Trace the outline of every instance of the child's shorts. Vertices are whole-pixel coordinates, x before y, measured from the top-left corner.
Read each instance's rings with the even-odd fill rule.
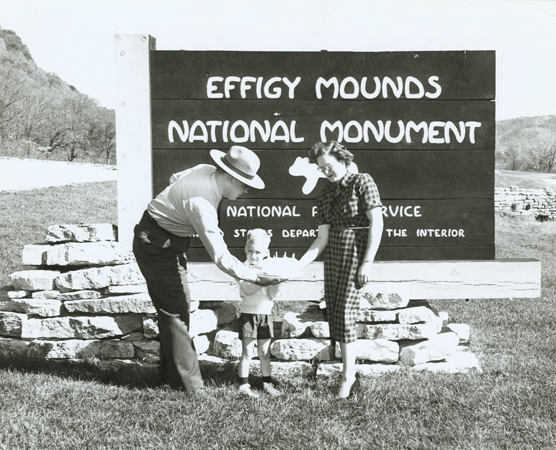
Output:
[[[265,314],[255,314],[241,313],[239,319],[240,328],[239,329],[239,338],[242,339],[243,337],[263,340],[274,337],[273,323],[269,315]]]

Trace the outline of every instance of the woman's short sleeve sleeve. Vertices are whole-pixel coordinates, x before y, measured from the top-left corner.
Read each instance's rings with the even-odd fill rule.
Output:
[[[370,175],[366,173],[362,173],[358,178],[357,183],[357,187],[362,208],[363,211],[367,211],[374,208],[382,205],[378,189],[373,179]]]

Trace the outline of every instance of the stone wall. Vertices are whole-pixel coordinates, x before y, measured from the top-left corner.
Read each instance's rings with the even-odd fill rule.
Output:
[[[11,273],[12,287],[0,293],[0,357],[7,358],[15,356],[39,359],[69,359],[98,358],[120,362],[133,362],[146,366],[156,366],[160,358],[156,312],[146,292],[146,286],[129,248],[116,243],[114,226],[108,224],[62,225],[49,227],[45,244],[25,246],[21,257],[26,269]],[[358,322],[358,371],[363,374],[374,374],[407,368],[460,372],[480,368],[477,359],[469,350],[469,327],[464,324],[448,324],[447,313],[437,311],[426,301],[410,301],[404,292],[376,292],[371,289],[363,291]],[[318,363],[317,374],[329,376],[341,370],[339,345],[331,349],[325,310],[313,303],[303,314],[287,313],[281,322],[275,323],[276,337],[271,346],[274,375],[288,376],[314,372],[314,362]],[[236,303],[204,301],[200,304],[194,301],[191,305],[191,323],[190,330],[202,365],[226,367],[229,360],[237,360],[241,354],[241,344],[238,337]],[[254,373],[258,372],[258,361],[251,365]]]
[[[521,215],[531,215],[537,217],[541,220],[552,219],[556,219],[556,192],[552,189],[548,188],[540,189],[521,189],[516,186],[512,186],[509,188],[495,188],[495,210],[499,211],[515,213]]]

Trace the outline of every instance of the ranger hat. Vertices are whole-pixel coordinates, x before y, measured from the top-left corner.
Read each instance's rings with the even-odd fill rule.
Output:
[[[235,145],[230,148],[227,153],[214,149],[210,151],[210,155],[219,167],[243,183],[257,189],[263,189],[265,186],[263,180],[256,174],[260,166],[260,161],[257,155],[251,150],[244,147]]]

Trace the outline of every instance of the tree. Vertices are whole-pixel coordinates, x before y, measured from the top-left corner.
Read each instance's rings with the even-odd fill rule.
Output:
[[[47,118],[43,125],[43,137],[42,141],[49,149],[49,154],[65,152],[64,159],[71,162],[76,160],[79,156],[83,156],[87,153],[91,146],[90,139],[90,132],[92,125],[91,99],[82,94],[76,93],[70,93],[63,97],[59,98],[50,105],[50,110],[47,114]]]
[[[47,115],[51,109],[53,98],[52,92],[46,88],[38,88],[35,90],[26,94],[23,103],[25,107],[25,111],[22,115],[21,124],[21,131],[23,139],[32,140],[38,143],[42,142],[42,129]]]
[[[80,94],[67,96],[64,106],[67,126],[65,147],[67,151],[67,160],[71,162],[75,160],[81,154],[87,153],[91,146],[90,135],[91,127],[93,126],[92,119],[92,113],[91,109],[93,106],[91,99],[84,95]]]
[[[115,162],[116,137],[115,124],[115,115],[113,110],[104,110],[102,114],[101,114],[97,123],[97,147],[99,152],[103,157],[106,164],[110,164],[111,160]]]
[[[546,132],[540,132],[535,143],[529,148],[529,155],[532,163],[535,170],[548,173],[552,172],[556,166],[556,132],[546,130]]]
[[[0,135],[5,136],[15,129],[17,120],[25,109],[23,103],[26,83],[22,83],[21,74],[9,64],[5,64],[3,59],[0,63]]]
[[[516,146],[511,146],[503,153],[504,163],[504,168],[510,170],[520,170],[523,165],[523,159],[520,152]]]

